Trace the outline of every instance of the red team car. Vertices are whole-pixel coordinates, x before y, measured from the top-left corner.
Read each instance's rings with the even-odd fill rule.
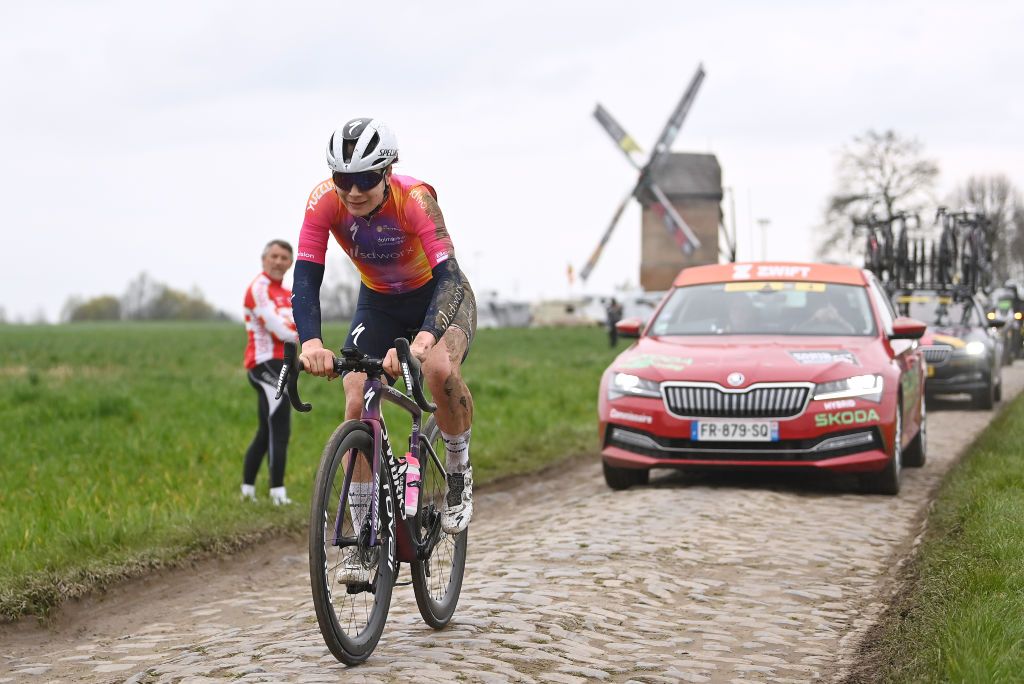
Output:
[[[899,493],[901,466],[923,466],[926,457],[924,384],[927,365],[917,343],[927,327],[919,321],[896,316],[888,298],[872,274],[854,267],[787,263],[737,263],[689,268],[681,272],[649,323],[626,319],[617,325],[621,335],[640,338],[603,373],[599,396],[599,425],[605,478],[610,487],[621,490],[647,481],[650,468],[799,468],[858,474],[865,491],[888,494]]]

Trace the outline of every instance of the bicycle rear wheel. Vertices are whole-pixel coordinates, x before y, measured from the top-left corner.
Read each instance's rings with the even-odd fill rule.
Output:
[[[455,536],[448,535],[440,529],[440,519],[446,504],[447,485],[442,460],[445,453],[443,439],[432,415],[423,428],[424,435],[433,448],[437,458],[431,458],[425,449],[421,449],[421,490],[416,520],[419,539],[437,539],[436,543],[429,558],[411,563],[413,588],[420,614],[426,623],[436,629],[445,628],[454,613],[459,597],[464,576],[468,536],[468,529]]]
[[[362,459],[369,468],[373,458],[373,440],[368,428],[361,421],[346,421],[335,432],[325,447],[315,481],[309,533],[310,578],[314,606],[321,633],[330,651],[340,661],[351,666],[365,661],[377,645],[387,619],[395,577],[395,521],[389,513],[390,482],[386,473],[382,473],[379,495],[378,546],[369,549],[369,525],[364,523],[361,535],[355,531],[349,504],[339,510],[346,468],[350,465],[350,454],[354,452],[356,461]],[[346,585],[336,580],[349,554],[354,551],[370,560],[369,583],[364,585]],[[335,539],[336,528],[341,534]]]

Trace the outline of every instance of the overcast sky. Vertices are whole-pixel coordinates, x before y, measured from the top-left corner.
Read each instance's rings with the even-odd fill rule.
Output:
[[[296,241],[308,192],[328,174],[323,151],[334,126],[356,116],[382,117],[398,133],[402,172],[434,184],[461,262],[475,288],[524,299],[567,294],[566,264],[581,268],[635,174],[590,114],[599,100],[646,150],[650,148],[699,62],[708,75],[673,149],[716,154],[735,199],[741,258],[760,258],[755,219],[770,218],[769,259],[812,259],[812,228],[820,222],[841,146],[869,128],[891,129],[920,139],[941,168],[940,195],[973,173],[1002,173],[1024,186],[1024,40],[1024,2],[685,2],[345,3],[215,2],[183,0],[171,3],[105,2],[4,2],[0,11],[0,189],[0,228],[7,248],[0,304],[9,318],[57,317],[68,295],[120,294],[141,270],[178,289],[198,287],[215,306],[239,317],[244,288],[260,268],[260,247],[272,237]],[[598,293],[638,279],[640,209],[634,205],[625,216],[586,289]],[[336,244],[328,252],[341,268],[344,257]]]

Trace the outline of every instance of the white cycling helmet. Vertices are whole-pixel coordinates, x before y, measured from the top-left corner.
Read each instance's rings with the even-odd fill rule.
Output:
[[[388,126],[378,119],[368,118],[357,118],[349,121],[335,131],[330,138],[327,148],[327,162],[333,172],[354,173],[372,170],[381,170],[398,160],[397,138]]]

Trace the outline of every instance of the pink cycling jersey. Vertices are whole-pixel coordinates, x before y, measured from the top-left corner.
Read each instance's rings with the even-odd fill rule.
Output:
[[[383,206],[369,219],[351,216],[335,191],[333,180],[328,179],[319,184],[310,194],[298,243],[297,259],[324,265],[329,233],[333,235],[355,264],[365,285],[376,292],[392,294],[410,291],[425,285],[431,278],[433,267],[453,256],[454,249],[436,202],[436,193],[430,185],[408,176],[391,175],[389,195]]]
[[[250,370],[257,365],[273,359],[280,359],[284,357],[283,342],[297,342],[298,338],[293,318],[291,303],[291,291],[283,287],[282,282],[272,279],[264,272],[255,278],[247,289],[244,300],[245,314],[245,321],[248,337],[248,342],[244,359],[245,367]]]

